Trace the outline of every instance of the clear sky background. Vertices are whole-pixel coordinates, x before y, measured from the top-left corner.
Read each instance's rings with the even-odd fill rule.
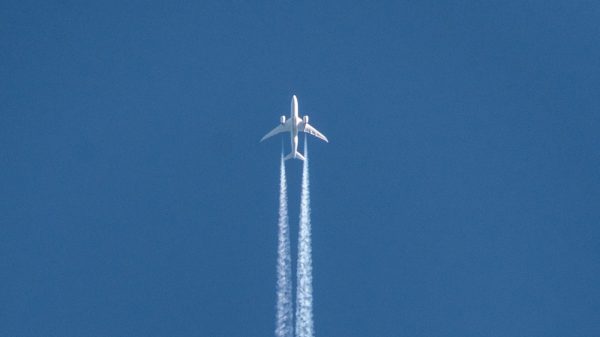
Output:
[[[0,13],[0,336],[22,337],[237,336],[272,336],[274,331],[276,235],[280,138],[257,143],[287,113],[292,93],[299,96],[300,109],[331,141],[329,145],[310,138],[316,336],[374,337],[487,336],[600,336],[600,5],[594,1],[403,2],[238,1],[150,2],[2,1]],[[297,161],[288,164],[293,250],[296,243],[301,164]]]

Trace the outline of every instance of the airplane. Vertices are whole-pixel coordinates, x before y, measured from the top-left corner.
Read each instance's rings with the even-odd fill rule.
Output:
[[[290,132],[291,140],[291,152],[284,158],[285,160],[294,159],[305,160],[304,156],[297,151],[298,145],[298,132],[305,132],[323,140],[328,143],[328,139],[321,133],[309,124],[309,117],[306,115],[300,119],[298,109],[298,101],[296,95],[293,95],[291,103],[291,112],[290,119],[286,120],[286,116],[282,115],[280,118],[280,124],[264,136],[260,141],[261,142],[281,132]]]

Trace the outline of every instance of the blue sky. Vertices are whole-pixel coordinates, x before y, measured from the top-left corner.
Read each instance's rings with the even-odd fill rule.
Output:
[[[590,336],[600,335],[600,154],[600,6],[593,2],[574,1],[488,2],[259,2],[229,1],[177,2],[3,2],[0,7],[0,186],[0,336],[269,336],[274,330],[276,236],[280,139],[257,143],[288,112],[291,94],[299,95],[300,110],[332,141],[328,145],[310,138],[312,191],[315,327],[317,336]],[[301,164],[288,164],[293,241],[296,234]]]

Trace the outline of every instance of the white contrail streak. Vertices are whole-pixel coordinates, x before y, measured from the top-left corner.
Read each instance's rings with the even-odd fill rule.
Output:
[[[292,277],[291,264],[289,223],[288,218],[287,193],[287,188],[285,167],[282,150],[281,158],[280,175],[279,218],[278,223],[279,232],[278,237],[277,283],[277,301],[276,326],[275,333],[276,337],[293,337]]]
[[[305,137],[304,144],[304,156],[302,180],[301,201],[300,219],[298,243],[297,277],[296,314],[296,337],[314,337],[313,310],[312,277],[312,261],[310,207],[308,153],[306,139]]]

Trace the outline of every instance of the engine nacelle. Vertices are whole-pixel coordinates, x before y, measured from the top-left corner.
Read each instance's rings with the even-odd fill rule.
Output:
[[[308,115],[304,115],[306,116],[303,116],[303,122],[306,124],[308,124],[309,120],[309,116]]]
[[[283,114],[280,118],[280,122],[281,124],[285,124],[286,120],[285,114],[284,116]]]

